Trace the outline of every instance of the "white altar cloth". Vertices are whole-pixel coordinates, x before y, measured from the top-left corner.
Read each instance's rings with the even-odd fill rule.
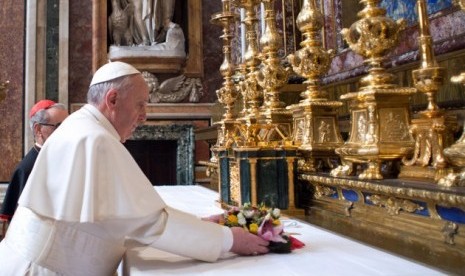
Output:
[[[438,270],[366,245],[315,226],[293,219],[282,219],[286,232],[299,233],[294,236],[306,244],[304,248],[296,250],[289,254],[269,254],[261,256],[242,257],[231,254],[225,258],[213,263],[202,262],[160,251],[152,248],[140,247],[129,250],[126,256],[119,274],[132,276],[155,275],[209,275],[214,276],[265,275],[269,276],[312,275],[419,275],[447,275]],[[159,186],[155,188],[169,205],[201,217],[223,212],[215,202],[218,198],[218,193],[200,186]]]

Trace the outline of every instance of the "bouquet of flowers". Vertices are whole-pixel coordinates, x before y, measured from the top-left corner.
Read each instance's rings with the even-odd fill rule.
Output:
[[[276,208],[268,208],[263,204],[257,207],[253,206],[249,203],[245,203],[243,206],[239,207],[234,206],[225,212],[224,216],[224,220],[220,220],[219,223],[229,227],[241,227],[253,234],[255,234],[270,242],[269,247],[270,251],[276,253],[289,253],[294,249],[301,248],[305,245],[295,238],[286,234],[283,230],[283,226],[280,220],[280,209]]]

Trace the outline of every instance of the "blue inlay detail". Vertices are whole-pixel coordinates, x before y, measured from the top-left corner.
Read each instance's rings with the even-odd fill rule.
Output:
[[[423,216],[430,216],[430,214],[428,208],[427,203],[423,202],[415,201],[414,202],[424,208],[422,210],[418,210],[413,213]]]
[[[370,205],[374,205],[372,201],[368,199],[368,198],[372,196],[372,194],[370,193],[362,193],[363,196],[365,200],[365,204]]]
[[[436,209],[438,213],[441,217],[442,219],[451,221],[453,222],[465,224],[465,211],[461,209],[454,207],[450,207],[436,206]]]
[[[356,192],[352,190],[347,190],[343,189],[342,192],[343,195],[346,200],[353,202],[357,202],[359,198],[357,192]]]

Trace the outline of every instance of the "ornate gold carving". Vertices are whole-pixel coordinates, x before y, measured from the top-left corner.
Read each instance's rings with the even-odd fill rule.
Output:
[[[355,92],[342,95],[341,99],[349,101],[352,118],[352,127],[349,140],[342,146],[336,149],[336,153],[340,155],[343,165],[331,171],[332,176],[339,176],[353,172],[354,163],[366,163],[366,169],[357,176],[362,179],[382,179],[381,168],[382,162],[389,160],[398,160],[409,154],[413,149],[413,139],[408,131],[409,121],[409,101],[408,97],[417,90],[413,88],[401,88],[394,84],[394,76],[386,71],[381,65],[388,51],[397,44],[400,31],[404,30],[405,20],[394,21],[386,16],[386,10],[378,6],[380,0],[359,0],[366,7],[358,13],[360,18],[348,29],[343,29],[341,33],[353,51],[365,57],[365,62],[370,67],[368,75],[362,78],[360,82],[361,87],[359,92]],[[383,128],[382,120],[389,121],[389,128]]]
[[[231,0],[231,3],[236,6],[245,9],[245,16],[244,21],[246,28],[247,49],[243,57],[245,63],[245,67],[242,72],[247,72],[241,88],[241,93],[246,95],[247,105],[243,111],[244,115],[243,119],[246,121],[253,121],[257,119],[259,115],[259,107],[263,97],[262,92],[263,92],[257,81],[257,76],[259,73],[259,66],[261,62],[259,56],[258,42],[256,29],[258,20],[256,14],[255,7],[260,4],[260,0]]]
[[[223,104],[225,108],[225,112],[223,115],[223,120],[230,120],[234,118],[232,111],[235,102],[237,98],[237,93],[232,79],[235,69],[232,61],[231,52],[231,42],[234,36],[231,30],[231,26],[235,23],[237,16],[234,12],[231,11],[230,0],[222,0],[222,12],[214,14],[211,19],[211,23],[219,25],[223,28],[223,34],[221,37],[223,40],[223,51],[224,59],[222,64],[220,67],[220,71],[224,79],[223,86],[218,90],[216,92],[219,102]]]
[[[448,163],[443,154],[443,149],[451,144],[453,140],[453,133],[457,127],[456,119],[452,117],[446,117],[443,110],[438,107],[436,100],[437,92],[444,81],[445,69],[437,65],[432,47],[432,39],[430,35],[429,22],[425,0],[417,0],[420,34],[419,41],[421,57],[421,67],[413,71],[412,74],[415,86],[420,92],[426,94],[428,103],[427,109],[419,113],[420,117],[412,120],[412,124],[410,130],[415,139],[415,146],[413,155],[410,160],[404,157],[403,161],[404,167],[402,167],[399,177],[431,178],[437,181],[444,176],[447,171]]]
[[[241,205],[242,203],[241,194],[240,179],[239,168],[237,164],[232,162],[231,161],[230,168],[230,198],[232,203],[237,205]]]
[[[458,5],[459,5],[462,10],[465,10],[465,0],[455,0],[454,3]]]
[[[386,185],[382,185],[378,182],[372,182],[343,178],[339,178],[309,174],[300,174],[299,178],[310,182],[313,184],[327,185],[339,187],[350,188],[358,190],[370,191],[370,192],[389,195],[394,195],[398,197],[414,198],[419,200],[430,201],[434,202],[443,206],[456,206],[461,208],[465,208],[465,195],[454,193],[454,191],[434,191],[429,189],[415,188],[415,189],[407,187]]]
[[[265,10],[265,25],[264,32],[260,39],[260,45],[262,49],[263,62],[263,66],[257,75],[259,85],[263,88],[264,94],[264,101],[261,113],[267,120],[271,120],[271,116],[274,111],[284,107],[284,103],[279,100],[279,90],[283,85],[287,83],[289,72],[289,68],[284,68],[281,64],[280,58],[278,56],[278,51],[282,46],[282,38],[276,27],[276,17],[274,8],[276,0],[262,0]]]
[[[329,187],[320,185],[315,185],[315,198],[330,197],[335,194],[336,194],[336,191],[333,189]]]
[[[342,145],[342,140],[337,122],[337,114],[335,109],[343,105],[341,102],[333,101],[328,101],[327,94],[320,86],[320,79],[328,70],[334,54],[333,50],[325,50],[321,43],[320,34],[323,24],[323,15],[318,9],[315,0],[305,0],[296,21],[299,29],[303,34],[305,38],[301,43],[301,49],[287,57],[296,73],[306,78],[305,84],[307,85],[306,90],[300,94],[303,99],[298,104],[286,107],[293,111],[294,127],[293,138],[294,144],[298,146],[304,157],[305,163],[299,167],[307,171],[317,171],[317,161],[323,161],[327,167],[332,167],[332,163],[328,161],[331,157],[335,158],[334,149]]]
[[[449,221],[445,223],[442,229],[442,233],[444,237],[444,242],[448,244],[453,245],[455,244],[454,239],[455,236],[458,232],[458,226],[456,223],[450,222]]]
[[[386,208],[388,213],[391,215],[398,215],[401,210],[406,212],[413,213],[424,209],[423,207],[409,200],[392,197],[385,196],[381,195],[370,195],[372,196],[367,196],[367,200],[370,200],[374,204],[378,206]]]
[[[464,126],[464,130],[462,133],[462,135],[456,143],[449,147],[444,150],[444,155],[448,158],[449,162],[453,165],[458,172],[449,174],[445,177],[441,178],[438,183],[439,185],[448,186],[465,186],[465,124]],[[460,83],[465,85],[465,72],[462,72],[460,75],[451,77],[451,81],[456,83]],[[465,0],[455,0],[456,4],[459,4],[462,10],[465,10]]]

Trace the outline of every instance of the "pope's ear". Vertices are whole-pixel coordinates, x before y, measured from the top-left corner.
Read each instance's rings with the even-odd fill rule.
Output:
[[[115,107],[118,94],[118,92],[117,90],[112,88],[106,93],[105,98],[105,104],[109,109],[113,109]]]

